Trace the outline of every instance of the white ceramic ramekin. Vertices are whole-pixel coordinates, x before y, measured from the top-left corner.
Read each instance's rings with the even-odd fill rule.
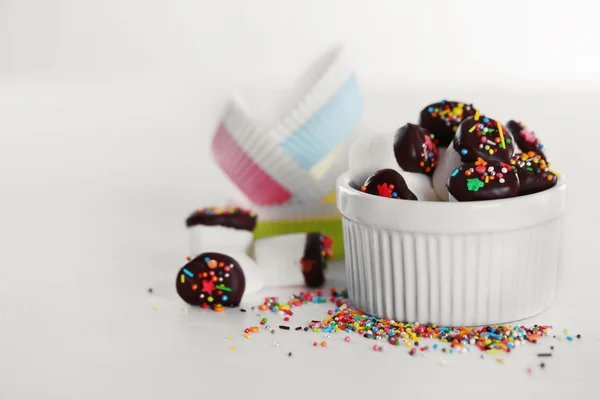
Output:
[[[534,316],[549,307],[553,301],[562,264],[564,214],[566,202],[566,183],[561,176],[556,187],[536,194],[508,199],[460,203],[408,201],[375,196],[363,193],[350,185],[349,173],[345,173],[337,181],[337,204],[342,216],[349,304],[365,313],[394,320],[436,324],[446,326],[474,326],[506,323]]]

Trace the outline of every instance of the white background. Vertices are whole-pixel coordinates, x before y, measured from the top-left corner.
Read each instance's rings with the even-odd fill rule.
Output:
[[[265,389],[261,397],[272,398],[290,392],[306,397],[299,387],[311,379],[326,384],[328,394],[349,382],[365,382],[353,391],[365,395],[376,386],[387,391],[392,380],[400,392],[427,395],[452,391],[471,375],[471,388],[460,391],[464,399],[534,393],[557,397],[584,393],[595,374],[600,328],[596,315],[599,250],[593,227],[600,216],[595,198],[595,138],[600,94],[599,5],[596,1],[545,2],[539,1],[420,1],[142,1],[128,0],[84,1],[0,0],[0,283],[0,395],[1,399],[160,398],[207,395],[220,387],[203,388],[208,360],[220,372],[209,377],[234,393],[247,394],[254,383]],[[372,354],[367,343],[356,342],[357,350],[310,353],[313,337],[286,339],[298,357],[282,360],[267,335],[252,344],[237,343],[238,352],[230,352],[223,336],[236,334],[254,319],[231,314],[227,319],[204,313],[184,314],[171,284],[186,252],[183,220],[189,211],[205,204],[218,204],[234,192],[212,161],[207,146],[224,102],[233,90],[279,96],[318,54],[339,40],[349,43],[367,103],[364,125],[374,130],[390,130],[414,118],[422,105],[445,97],[469,100],[501,119],[522,118],[537,130],[551,151],[555,167],[569,176],[568,272],[554,308],[528,323],[549,323],[583,333],[585,339],[561,350],[543,373],[526,376],[524,368],[536,365],[533,349],[513,354],[504,366],[469,355],[442,368],[435,357],[414,363],[403,353]],[[321,312],[307,309],[305,319],[318,318]],[[231,387],[235,375],[241,382]]]

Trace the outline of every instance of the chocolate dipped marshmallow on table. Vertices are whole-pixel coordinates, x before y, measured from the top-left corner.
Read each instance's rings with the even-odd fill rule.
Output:
[[[356,139],[350,147],[349,156],[349,172],[352,181],[357,188],[361,188],[369,177],[381,170],[388,169],[393,170],[400,174],[408,187],[420,201],[437,201],[438,199],[431,184],[431,175],[436,169],[438,162],[438,149],[427,130],[417,125],[409,123],[399,128],[395,135],[387,134],[364,135]]]
[[[254,246],[255,257],[265,277],[265,286],[279,287],[284,286],[306,286],[310,288],[320,288],[325,282],[325,272],[328,262],[332,257],[332,239],[320,232],[288,234],[257,239]]]
[[[190,254],[193,259],[200,253],[209,252],[223,254],[236,260],[245,274],[245,293],[249,294],[259,292],[264,286],[264,276],[253,259],[248,256],[247,252],[253,240],[253,231],[256,225],[257,217],[255,213],[249,210],[236,207],[206,207],[196,211],[187,218],[186,223],[189,232],[190,248]]]
[[[442,201],[449,201],[447,185],[451,174],[463,163],[474,163],[480,159],[491,163],[500,162],[508,165],[515,152],[515,146],[512,134],[498,121],[482,115],[477,111],[475,116],[464,119],[459,126],[451,145],[446,151],[433,175],[432,181],[435,192]]]

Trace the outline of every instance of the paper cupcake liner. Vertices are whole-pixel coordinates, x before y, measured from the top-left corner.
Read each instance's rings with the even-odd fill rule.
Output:
[[[248,198],[253,203],[259,205],[282,204],[288,201],[292,196],[290,192],[271,177],[244,152],[237,144],[230,135],[224,124],[220,124],[214,137],[212,148],[214,158],[228,176]]]
[[[255,240],[267,237],[297,233],[320,232],[333,239],[333,259],[340,259],[344,257],[344,251],[342,225],[340,215],[335,203],[317,202],[319,203],[303,204],[293,203],[275,207],[260,207],[255,210],[258,216],[257,224],[254,233]]]
[[[291,193],[300,193],[304,199],[309,201],[321,198],[326,190],[316,186],[306,171],[303,170],[283,152],[273,140],[269,140],[268,133],[253,122],[251,117],[246,114],[241,103],[233,98],[228,105],[227,110],[213,140],[213,152],[215,159],[220,166],[254,204],[261,205],[275,205],[287,202],[291,197]]]
[[[314,76],[304,80],[302,90],[304,94],[293,109],[277,123],[270,127],[264,125],[251,116],[245,108],[243,99],[238,96],[231,98],[213,143],[213,152],[218,163],[253,202],[260,205],[282,204],[289,193],[307,202],[321,199],[335,187],[334,179],[346,168],[345,163],[336,161],[340,154],[344,157],[344,151],[340,149],[346,138],[351,135],[362,115],[362,98],[356,80],[349,67],[343,48],[335,48],[325,61],[315,68]],[[294,158],[310,157],[310,162]],[[261,193],[264,185],[267,193]]]

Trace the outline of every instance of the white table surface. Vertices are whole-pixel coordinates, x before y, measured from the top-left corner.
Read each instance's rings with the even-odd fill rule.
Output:
[[[560,337],[564,328],[583,337],[572,342],[544,339],[540,344],[521,347],[509,355],[480,357],[479,350],[461,356],[430,352],[427,357],[409,357],[406,348],[383,344],[384,352],[373,352],[373,341],[355,336],[346,344],[341,333],[327,338],[328,348],[313,348],[312,342],[324,340],[319,333],[289,331],[261,332],[245,340],[241,330],[260,321],[249,309],[267,295],[290,296],[291,290],[270,290],[245,300],[246,313],[229,309],[222,313],[199,310],[186,312],[174,289],[175,274],[184,262],[186,240],[182,222],[189,210],[217,200],[217,196],[205,196],[200,182],[218,178],[216,167],[195,168],[197,159],[204,157],[209,136],[198,138],[197,132],[214,128],[215,114],[196,122],[193,110],[204,106],[190,91],[164,86],[172,96],[152,98],[154,88],[143,85],[120,86],[121,96],[115,96],[109,86],[9,90],[0,100],[3,112],[0,129],[9,134],[15,152],[4,153],[0,165],[3,171],[2,206],[0,217],[0,399],[97,399],[278,398],[432,398],[436,396],[485,399],[528,398],[536,394],[552,400],[596,393],[600,358],[600,327],[597,309],[600,250],[595,229],[600,217],[596,196],[597,168],[595,156],[598,94],[554,93],[524,95],[468,93],[506,120],[512,116],[506,111],[518,108],[540,132],[546,132],[546,144],[555,151],[554,166],[569,177],[568,231],[565,240],[569,263],[554,307],[522,324],[551,324]],[[441,93],[418,93],[368,97],[368,122],[381,131],[411,117],[420,106]],[[297,326],[325,316],[330,306],[311,305],[299,308],[290,325]],[[329,284],[344,287],[343,263],[332,263]],[[540,360],[535,354],[546,351],[554,344],[554,357]]]

